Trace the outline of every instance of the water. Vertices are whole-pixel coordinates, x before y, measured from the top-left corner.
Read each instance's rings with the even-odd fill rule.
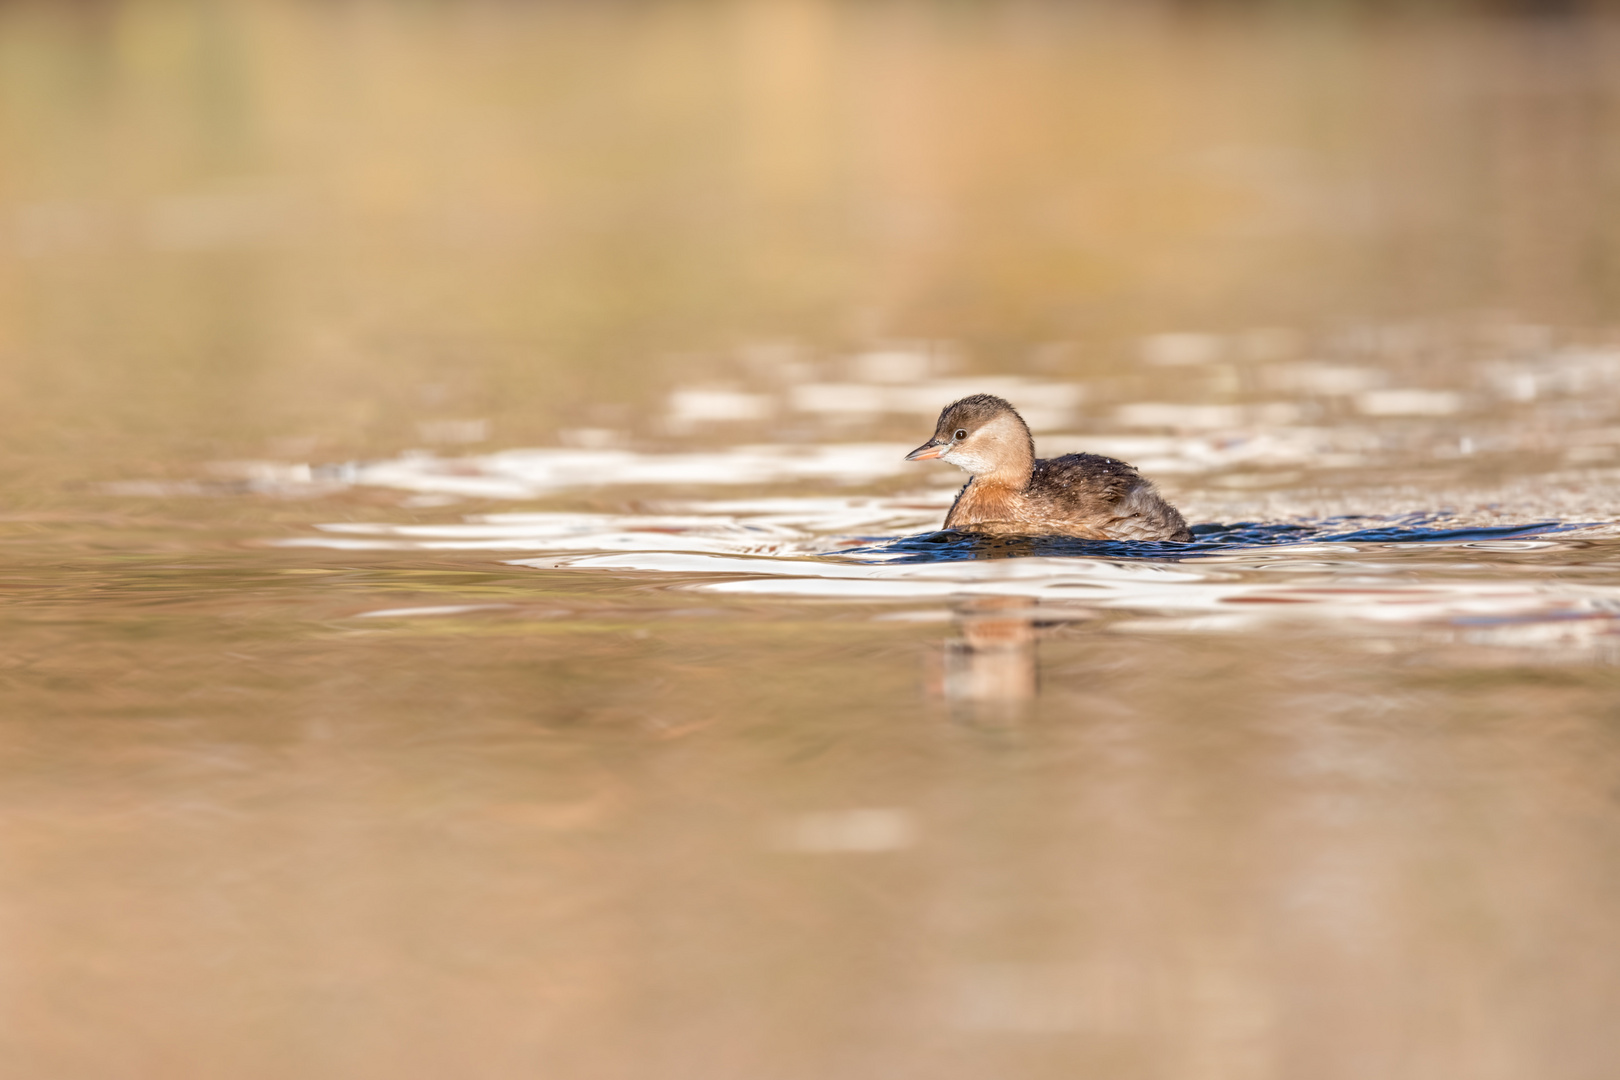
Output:
[[[0,5],[0,440],[5,482],[0,731],[0,1047],[8,1076],[738,1078],[773,1077],[1604,1078],[1614,1071],[1620,896],[1620,327],[1611,278],[1616,29],[1603,19],[1091,5],[320,6]],[[999,392],[1025,409],[1043,455],[1088,448],[1135,462],[1195,523],[1188,545],[973,538],[938,531],[961,474],[904,458],[955,395]]]

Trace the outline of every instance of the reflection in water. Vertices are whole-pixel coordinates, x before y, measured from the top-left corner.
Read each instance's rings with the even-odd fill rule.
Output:
[[[962,637],[945,641],[943,690],[947,700],[982,715],[1015,716],[1038,694],[1039,679],[1034,601],[1017,597],[987,597],[961,603],[953,609]]]

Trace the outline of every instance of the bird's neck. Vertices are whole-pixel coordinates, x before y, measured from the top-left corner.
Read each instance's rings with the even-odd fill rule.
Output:
[[[975,471],[973,485],[985,489],[1001,488],[1012,492],[1022,491],[1029,483],[1035,463],[1033,440],[1027,427],[1017,415],[1002,415],[981,429],[981,436],[988,444],[989,453],[985,455],[994,465],[981,472]]]
[[[987,482],[987,477],[975,476],[959,494],[945,520],[944,528],[967,528],[984,523],[1013,521],[1017,519],[1022,501],[1019,490],[999,484]]]

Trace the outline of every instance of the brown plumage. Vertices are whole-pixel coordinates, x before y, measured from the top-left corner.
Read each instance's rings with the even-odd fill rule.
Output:
[[[908,455],[908,460],[940,458],[973,474],[946,516],[944,528],[999,535],[1061,535],[1104,540],[1187,541],[1193,539],[1182,516],[1130,465],[1108,457],[1083,453],[1036,460],[1030,430],[1010,403],[993,395],[975,394],[944,407],[931,440]]]

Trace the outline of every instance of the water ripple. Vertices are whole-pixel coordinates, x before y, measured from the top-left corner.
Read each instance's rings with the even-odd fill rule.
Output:
[[[1610,637],[1620,613],[1620,578],[1588,552],[1605,541],[1583,524],[1550,520],[1503,525],[1438,514],[1199,524],[1190,543],[1105,542],[1058,537],[1006,538],[917,529],[940,520],[937,493],[896,497],[785,497],[661,503],[640,514],[550,512],[476,515],[442,524],[336,523],[319,526],[316,534],[273,542],[294,547],[515,553],[507,564],[556,572],[655,575],[661,587],[735,597],[946,606],[979,597],[1016,598],[1053,617],[1109,615],[1124,630],[1232,631],[1285,621],[1342,627],[1373,624],[1444,624],[1483,634],[1486,627],[1521,627],[1492,633],[1491,640],[1564,643],[1570,632],[1528,633],[1522,625],[1581,620],[1583,637]]]
[[[1137,559],[1181,559],[1261,548],[1304,544],[1483,543],[1538,537],[1591,527],[1589,523],[1540,522],[1505,526],[1453,525],[1440,515],[1407,515],[1397,518],[1339,517],[1310,522],[1203,524],[1192,526],[1193,542],[1102,541],[1063,537],[985,537],[953,531],[933,532],[846,550],[840,554],[851,557],[869,556],[894,561],[931,561],[1038,556],[1060,556]]]

